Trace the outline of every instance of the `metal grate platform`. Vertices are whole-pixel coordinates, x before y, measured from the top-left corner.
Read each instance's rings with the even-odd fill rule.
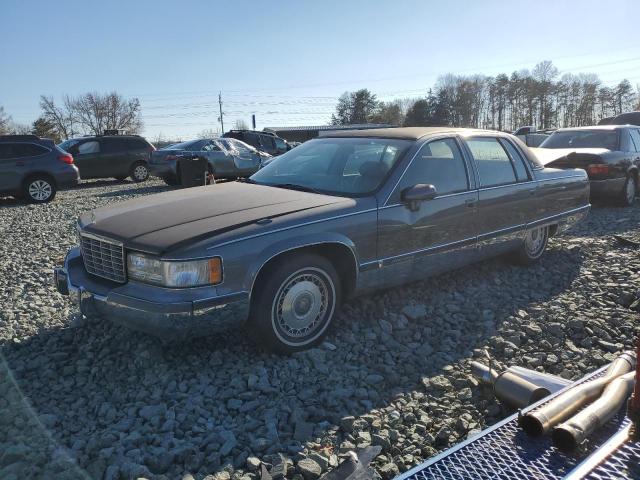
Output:
[[[556,449],[552,444],[550,435],[537,438],[528,437],[518,426],[517,413],[435,457],[399,476],[396,480],[416,480],[449,479],[453,480],[482,479],[554,480],[563,478],[620,430],[629,423],[622,410],[617,416],[592,435],[587,445],[573,454],[566,454]],[[627,444],[595,469],[586,477],[593,480],[610,479],[640,478],[640,442]],[[602,375],[607,367],[603,368],[570,385],[567,389]],[[527,411],[547,403],[566,389],[564,389],[525,409]]]

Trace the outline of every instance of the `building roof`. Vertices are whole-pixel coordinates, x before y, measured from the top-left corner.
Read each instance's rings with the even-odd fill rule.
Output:
[[[348,130],[369,129],[390,128],[394,128],[394,125],[388,124],[352,124],[348,125],[332,125],[310,126],[273,127],[266,127],[262,130],[275,132],[284,131],[315,131]]]

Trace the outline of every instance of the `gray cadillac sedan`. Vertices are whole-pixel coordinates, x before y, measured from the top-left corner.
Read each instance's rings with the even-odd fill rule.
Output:
[[[57,290],[74,298],[85,315],[99,315],[135,329],[170,338],[209,333],[242,325],[259,344],[281,353],[306,349],[322,340],[343,298],[412,281],[499,254],[509,254],[522,264],[534,263],[543,253],[549,237],[584,216],[589,210],[589,184],[585,170],[544,168],[521,141],[510,135],[492,131],[446,128],[398,128],[341,132],[307,142],[275,159],[247,180],[152,195],[89,212],[78,219],[79,246],[70,250],[62,267],[55,270]]]

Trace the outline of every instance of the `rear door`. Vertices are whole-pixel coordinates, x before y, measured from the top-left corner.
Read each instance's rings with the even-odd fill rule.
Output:
[[[478,194],[469,163],[464,157],[459,141],[453,136],[433,140],[423,145],[410,164],[384,206],[379,211],[379,232],[378,253],[385,282],[396,284],[460,266],[470,261],[475,249],[477,233],[477,206]],[[418,184],[431,184],[438,190],[435,199],[422,201],[417,210],[413,210],[402,201],[402,191]]]
[[[16,158],[14,152],[14,143],[4,143],[0,143],[0,191],[5,192],[15,192],[20,188],[21,176],[21,168],[18,167]]]
[[[474,162],[478,177],[479,187],[478,212],[479,232],[478,244],[481,249],[490,250],[510,249],[523,238],[527,222],[534,215],[536,190],[536,183],[531,181],[530,174],[517,150],[507,139],[490,136],[474,136],[465,139],[465,143]]]
[[[130,146],[127,138],[120,138],[116,135],[111,137],[101,137],[100,141],[101,145],[101,154],[97,165],[99,173],[95,176],[103,177],[128,176],[131,165],[134,163],[130,157],[129,150]]]
[[[88,140],[79,142],[68,149],[68,151],[74,156],[74,162],[79,170],[81,178],[94,178],[100,176],[101,167],[100,163],[101,147],[100,142],[96,139],[90,139]]]

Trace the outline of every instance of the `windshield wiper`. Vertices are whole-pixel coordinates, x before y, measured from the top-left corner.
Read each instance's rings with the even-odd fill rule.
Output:
[[[244,183],[257,184],[259,183],[254,180],[250,178],[246,177],[244,178],[238,178],[236,181]]]
[[[290,183],[281,183],[279,184],[269,184],[269,186],[280,188],[295,190],[306,192],[309,192],[318,194],[322,194],[323,193],[311,187]]]

